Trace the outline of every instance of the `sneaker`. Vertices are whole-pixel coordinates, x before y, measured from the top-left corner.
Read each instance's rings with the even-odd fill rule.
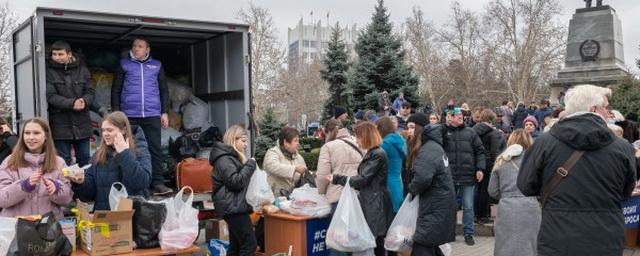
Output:
[[[484,221],[484,224],[493,224],[494,222],[494,220],[490,217],[485,217],[483,221]]]
[[[467,235],[465,236],[464,237],[465,242],[468,246],[472,246],[475,245],[475,242],[472,236],[471,235]]]
[[[158,185],[153,186],[152,190],[152,194],[155,195],[165,195],[173,193],[173,190],[162,184]]]
[[[480,218],[476,218],[475,223],[482,225],[492,224],[494,222],[491,218],[487,217],[478,217]]]

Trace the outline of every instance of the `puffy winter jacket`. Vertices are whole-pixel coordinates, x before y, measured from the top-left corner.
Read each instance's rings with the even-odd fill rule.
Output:
[[[397,133],[390,133],[385,136],[381,146],[387,155],[388,159],[388,172],[387,186],[390,193],[394,212],[398,212],[399,209],[403,201],[404,196],[403,191],[404,191],[401,173],[404,159],[407,157],[405,140]]]
[[[81,61],[76,60],[68,64],[60,64],[51,60],[47,63],[46,76],[46,94],[48,105],[49,121],[53,138],[59,140],[85,139],[91,137],[93,130],[89,113],[89,108],[93,103],[95,93],[90,81],[91,77],[90,73],[86,66]],[[73,109],[75,100],[81,98],[85,100],[85,109],[78,111]]]
[[[434,247],[454,240],[455,236],[456,214],[455,192],[452,178],[448,168],[448,159],[442,147],[442,142],[441,128],[437,125],[429,125],[424,128],[422,135],[422,145],[415,160],[414,175],[409,184],[409,192],[413,195],[419,195],[419,211],[414,238],[414,242],[429,247]]]
[[[30,215],[42,215],[50,211],[52,211],[58,220],[63,218],[62,206],[66,205],[72,201],[72,194],[68,179],[63,176],[61,170],[64,166],[64,161],[61,157],[56,157],[56,169],[42,176],[56,183],[57,190],[52,196],[47,192],[46,187],[42,182],[36,184],[34,189],[30,192],[26,192],[21,183],[29,178],[34,172],[39,171],[37,166],[41,166],[44,161],[44,153],[40,154],[24,153],[24,159],[30,165],[27,167],[23,167],[13,170],[7,168],[7,160],[0,165],[0,208],[3,208],[0,212],[0,217],[12,217]],[[6,159],[11,159],[11,155]]]
[[[73,183],[73,190],[78,197],[83,201],[95,201],[94,210],[110,210],[109,201],[109,195],[111,187],[114,182],[121,182],[126,188],[128,195],[148,197],[148,188],[150,184],[151,170],[151,159],[147,144],[142,128],[135,126],[131,126],[135,141],[136,150],[126,149],[118,154],[112,148],[108,152],[106,164],[95,164],[95,154],[92,160],[92,165],[85,173],[85,179],[83,184],[77,184]]]
[[[292,192],[295,187],[296,182],[300,181],[300,173],[295,172],[295,166],[298,165],[306,166],[303,156],[298,153],[293,154],[291,159],[287,158],[283,152],[284,149],[280,146],[278,140],[275,146],[269,149],[264,156],[263,165],[262,165],[265,171],[268,175],[268,181],[276,197],[283,196],[287,196]]]
[[[497,158],[502,152],[506,147],[506,143],[502,134],[502,132],[489,125],[485,123],[478,123],[472,128],[480,138],[483,144],[485,151],[486,165],[485,172],[485,176],[492,171],[495,162]]]
[[[525,196],[542,196],[549,181],[559,167],[563,165],[575,150],[586,151],[570,171],[569,175],[561,181],[549,197],[542,211],[542,221],[538,237],[538,255],[593,255],[604,256],[623,255],[624,221],[621,206],[622,201],[633,192],[636,180],[636,160],[633,147],[624,139],[615,137],[601,117],[590,113],[571,115],[556,123],[549,132],[542,134],[524,154],[517,181],[518,188]]]
[[[318,161],[316,176],[316,182],[317,188],[320,194],[325,194],[329,203],[334,203],[338,201],[342,192],[343,187],[339,185],[331,184],[325,178],[331,174],[336,174],[348,176],[353,176],[357,174],[358,167],[364,155],[360,149],[356,149],[356,140],[351,136],[346,128],[342,128],[338,132],[337,138],[335,140],[325,143],[321,148]],[[346,143],[351,143],[354,147]]]
[[[527,110],[524,105],[518,105],[517,109],[515,110],[513,114],[512,125],[514,128],[514,130],[523,128],[523,123],[526,118],[529,114]]]
[[[545,108],[540,108],[537,110],[536,110],[534,115],[540,126],[540,128],[544,128],[544,117],[548,115],[553,113],[553,109],[549,107]]]
[[[375,237],[385,235],[391,220],[392,215],[391,213],[392,209],[390,196],[387,187],[387,156],[383,149],[376,147],[369,150],[364,157],[358,168],[358,175],[351,177],[349,181],[351,187],[359,191],[359,200],[367,223],[372,232]],[[345,185],[347,180],[347,176],[338,175],[334,175],[333,184]]]
[[[136,118],[159,117],[163,113],[167,113],[169,109],[169,95],[164,70],[160,61],[154,59],[149,56],[144,61],[140,61],[132,57],[130,52],[130,57],[126,59],[121,60],[115,75],[111,93],[111,103],[113,111],[121,111],[131,118]]]
[[[214,170],[212,177],[213,188],[212,197],[214,203],[217,216],[222,217],[232,214],[252,213],[252,208],[246,201],[245,197],[250,180],[253,173],[256,169],[256,160],[250,159],[244,164],[241,163],[238,153],[230,146],[216,141],[213,145],[209,160]]]
[[[449,126],[443,127],[444,131],[443,137],[444,139],[444,148],[449,159],[450,167],[454,182],[457,185],[472,185],[476,183],[476,171],[486,169],[485,150],[479,136],[470,128],[463,125],[457,127]]]
[[[0,135],[0,163],[4,161],[12,152],[13,147],[17,144],[18,138],[18,136],[8,131],[6,131]]]

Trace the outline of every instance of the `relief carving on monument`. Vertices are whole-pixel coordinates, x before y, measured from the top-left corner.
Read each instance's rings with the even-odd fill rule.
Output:
[[[593,40],[585,40],[580,46],[580,54],[582,58],[583,61],[594,61],[597,59],[600,52],[600,45],[597,41]]]

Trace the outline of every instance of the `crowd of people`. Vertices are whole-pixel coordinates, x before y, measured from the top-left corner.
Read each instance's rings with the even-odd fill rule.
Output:
[[[94,202],[94,210],[109,210],[109,193],[113,182],[119,182],[125,186],[129,195],[148,197],[151,193],[164,194],[173,192],[163,184],[160,144],[160,127],[167,127],[167,94],[161,63],[150,56],[150,45],[146,39],[138,38],[133,41],[129,57],[121,60],[112,98],[113,112],[105,113],[100,124],[102,139],[95,154],[90,156],[89,140],[93,133],[88,109],[100,109],[94,102],[94,90],[91,86],[90,75],[84,60],[73,53],[69,44],[63,41],[56,41],[51,46],[51,54],[46,65],[46,97],[48,104],[48,121],[37,117],[25,121],[19,135],[15,134],[6,120],[0,118],[0,216],[9,217],[39,215],[52,211],[58,219],[63,217],[62,208],[69,205],[74,197],[86,201]],[[86,171],[80,175],[65,175],[62,168],[73,165],[74,161]]]
[[[384,250],[384,238],[405,197],[419,197],[419,215],[413,240],[412,255],[443,255],[438,246],[455,240],[456,212],[461,209],[464,243],[474,246],[475,225],[494,222],[490,206],[497,204],[495,255],[622,255],[623,222],[620,204],[634,190],[638,168],[639,127],[636,113],[628,113],[626,118],[608,106],[611,89],[584,84],[570,89],[565,95],[563,108],[552,108],[547,100],[527,106],[506,101],[496,108],[470,108],[466,102],[458,106],[453,99],[440,111],[416,111],[401,93],[392,103],[386,92],[381,95],[378,109],[356,112],[351,126],[349,114],[344,108],[336,107],[335,116],[326,122],[321,134],[326,140],[319,153],[317,172],[311,173],[299,152],[300,134],[296,128],[286,127],[279,132],[276,144],[268,150],[261,165],[268,175],[268,181],[275,196],[287,196],[304,182],[311,182],[325,195],[335,211],[343,186],[347,183],[359,192],[359,198],[366,221],[376,240],[375,255],[395,255]],[[114,182],[122,182],[130,195],[166,194],[172,191],[164,185],[161,174],[160,128],[167,126],[167,92],[161,63],[151,58],[148,40],[135,39],[129,57],[121,60],[112,93],[113,112],[105,114],[101,124],[102,140],[95,154],[89,157],[88,139],[90,135],[88,109],[93,105],[93,92],[82,60],[74,57],[68,44],[61,41],[53,43],[51,59],[47,66],[47,99],[49,103],[49,122],[38,117],[27,121],[19,136],[14,134],[6,120],[0,119],[0,216],[13,217],[51,212],[62,218],[62,206],[69,204],[74,196],[84,201],[95,201],[95,209],[109,209],[109,189]],[[231,255],[253,255],[258,245],[264,248],[261,236],[250,220],[251,209],[244,196],[258,162],[246,155],[249,134],[242,124],[227,128],[222,141],[215,141],[208,160],[214,169],[212,197],[217,215],[228,223]],[[71,152],[80,166],[90,165],[84,175],[64,177],[61,168],[72,163]],[[331,255],[347,255],[333,250]]]
[[[322,132],[316,133],[326,141],[320,150],[315,181],[319,192],[325,195],[335,211],[343,187],[347,182],[360,193],[360,200],[365,219],[376,240],[375,255],[395,255],[395,252],[385,252],[383,245],[384,237],[405,196],[412,198],[419,196],[419,215],[413,240],[412,255],[443,255],[438,246],[455,240],[456,212],[461,209],[464,243],[474,246],[474,223],[483,224],[495,222],[495,255],[622,255],[623,223],[620,204],[635,188],[638,152],[631,144],[637,140],[638,126],[631,113],[622,121],[618,112],[608,110],[608,99],[611,95],[611,89],[588,85],[573,87],[566,94],[564,108],[552,108],[547,100],[528,107],[520,102],[514,111],[511,102],[506,101],[498,108],[476,108],[471,112],[467,104],[457,107],[452,100],[443,110],[441,115],[433,111],[414,111],[402,95],[391,105],[389,100],[380,100],[379,104],[390,104],[376,110],[360,111],[354,114],[354,125],[350,126],[349,113],[343,108],[337,107],[333,118],[326,122]],[[308,171],[303,159],[297,152],[299,133],[294,128],[284,127],[280,133],[277,145],[269,150],[263,164],[274,193],[281,196],[291,193]],[[222,172],[214,173],[214,180],[223,183],[228,180],[236,188],[233,195],[217,194],[220,199],[238,198],[246,224],[230,225],[230,229],[245,229],[231,243],[233,247],[249,252],[258,244],[248,223],[249,208],[241,197],[248,180],[241,187],[234,183],[251,174],[243,171],[256,168],[256,163],[249,160],[250,164],[237,164]],[[491,207],[497,205],[497,217],[492,216]],[[330,255],[348,255],[343,252],[332,250]],[[241,137],[234,137],[236,141],[246,139],[246,130]],[[227,145],[234,146],[234,141],[226,141]],[[579,157],[573,156],[575,152],[582,152]],[[243,152],[239,146],[235,152]]]

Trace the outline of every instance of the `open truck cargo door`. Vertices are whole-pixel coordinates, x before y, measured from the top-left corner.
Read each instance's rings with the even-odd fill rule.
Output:
[[[34,83],[36,75],[34,71],[34,60],[33,55],[35,51],[33,42],[34,34],[32,18],[30,17],[17,28],[13,31],[12,40],[13,48],[12,55],[14,82],[13,90],[14,100],[14,119],[17,125],[16,130],[20,129],[22,122],[35,116],[37,112],[36,97],[36,83]]]

